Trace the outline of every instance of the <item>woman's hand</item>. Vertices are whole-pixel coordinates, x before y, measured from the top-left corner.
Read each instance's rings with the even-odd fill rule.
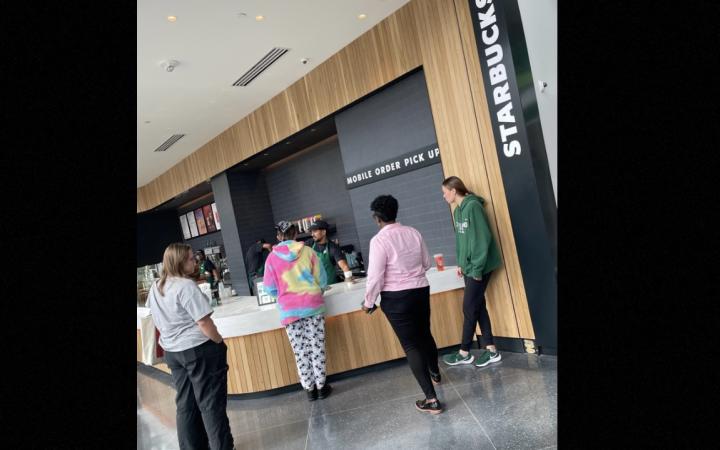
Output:
[[[458,277],[462,277],[462,271],[461,267],[458,266],[457,269],[457,275]]]

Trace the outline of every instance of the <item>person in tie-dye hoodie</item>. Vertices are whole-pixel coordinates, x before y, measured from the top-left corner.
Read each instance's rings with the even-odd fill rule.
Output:
[[[281,221],[276,226],[278,243],[272,250],[265,263],[263,285],[267,293],[276,299],[282,325],[284,325],[294,353],[302,387],[306,390],[310,401],[326,398],[331,392],[332,388],[326,381],[325,335],[324,331],[326,307],[323,298],[323,293],[327,286],[325,270],[315,251],[305,246],[303,242],[296,242],[297,229],[295,225],[286,221]]]

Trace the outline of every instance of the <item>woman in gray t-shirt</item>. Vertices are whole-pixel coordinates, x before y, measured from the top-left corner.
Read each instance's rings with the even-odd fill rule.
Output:
[[[227,347],[210,316],[213,312],[208,300],[193,280],[187,277],[193,272],[195,263],[191,246],[174,242],[166,248],[163,258],[163,268],[160,280],[151,287],[147,303],[151,311],[152,319],[160,334],[159,344],[165,351],[165,360],[171,371],[173,382],[177,390],[176,399],[177,430],[180,448],[198,448],[233,449],[233,440],[226,411],[227,397]]]

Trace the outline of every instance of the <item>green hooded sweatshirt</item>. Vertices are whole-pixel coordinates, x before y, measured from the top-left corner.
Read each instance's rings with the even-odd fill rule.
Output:
[[[456,236],[456,245],[457,263],[461,268],[464,275],[477,278],[481,278],[485,274],[497,268],[501,263],[499,251],[488,225],[487,217],[483,206],[485,202],[484,199],[473,194],[468,194],[454,212],[454,217]]]

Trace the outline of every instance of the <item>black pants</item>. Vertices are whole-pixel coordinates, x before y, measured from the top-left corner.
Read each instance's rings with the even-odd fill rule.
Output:
[[[229,450],[233,448],[233,440],[226,411],[227,399],[227,348],[225,343],[217,344],[209,340],[199,346],[179,352],[165,352],[165,360],[171,371],[173,382],[177,390],[176,401],[177,434],[181,450],[189,449],[196,450],[202,449]]]
[[[430,287],[419,288],[400,291],[381,291],[381,307],[399,340],[406,354],[412,372],[427,398],[437,398],[428,370],[439,374],[437,347],[430,330]]]
[[[465,284],[465,289],[463,301],[463,310],[464,320],[461,346],[461,350],[465,351],[469,351],[476,328],[476,324],[479,324],[482,335],[478,335],[478,347],[482,348],[488,345],[494,345],[494,340],[490,318],[486,305],[485,291],[489,282],[492,272],[483,275],[482,280],[478,281],[468,276],[464,276]]]

